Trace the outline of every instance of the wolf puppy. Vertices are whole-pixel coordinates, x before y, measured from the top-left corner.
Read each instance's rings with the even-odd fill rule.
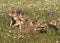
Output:
[[[29,20],[29,17],[25,11],[19,10],[10,10],[9,15],[11,19],[10,28],[12,25],[17,26],[15,25],[19,26],[20,24],[20,26],[25,23],[23,22],[26,21],[28,18]]]

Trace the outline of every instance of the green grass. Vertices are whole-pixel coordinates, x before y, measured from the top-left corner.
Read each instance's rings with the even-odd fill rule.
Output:
[[[58,42],[56,41],[60,41],[60,29],[57,35],[55,30],[50,28],[49,30],[51,30],[46,33],[41,34],[41,32],[39,35],[35,35],[29,36],[31,37],[21,35],[19,31],[17,30],[19,29],[13,28],[9,29],[9,25],[10,21],[8,14],[9,9],[12,7],[16,8],[14,9],[26,10],[24,11],[28,12],[28,14],[32,20],[35,19],[35,20],[38,19],[45,19],[47,24],[48,20],[56,19],[60,19],[60,1],[59,0],[55,1],[55,2],[54,4],[54,0],[51,0],[47,2],[44,0],[0,0],[0,43],[56,43]],[[47,9],[51,11],[51,13],[54,8],[54,14],[56,15],[49,17],[47,15]],[[1,17],[2,13],[2,12],[6,12],[7,13],[7,17],[6,18],[4,22]],[[12,33],[14,32],[10,33],[10,31],[14,31],[12,30],[16,30],[16,33]],[[51,3],[50,4],[50,2],[51,2]],[[21,4],[22,3],[24,4]],[[47,3],[49,4],[46,4]],[[59,43],[60,43],[60,42],[59,42]]]

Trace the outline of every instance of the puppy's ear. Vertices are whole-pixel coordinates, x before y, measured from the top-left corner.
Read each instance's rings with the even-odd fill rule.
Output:
[[[10,13],[12,14],[16,12],[15,8],[13,7],[12,6],[9,10],[9,14]]]
[[[13,14],[15,13],[15,10],[11,10],[10,13]]]
[[[20,10],[16,10],[16,13],[19,14],[22,12]]]

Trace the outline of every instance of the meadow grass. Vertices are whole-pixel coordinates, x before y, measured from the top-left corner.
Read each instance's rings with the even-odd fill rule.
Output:
[[[14,28],[10,28],[9,30],[9,27],[10,19],[8,15],[8,12],[11,7],[15,7],[13,8],[18,9],[26,11],[31,19],[33,20],[44,19],[46,22],[47,24],[48,22],[49,21],[53,19],[60,19],[60,7],[59,9],[60,5],[59,6],[60,2],[59,0],[0,0],[0,43],[60,43],[60,29],[59,31],[56,35],[56,31],[55,30],[50,28],[48,32],[46,33],[41,34],[41,33],[37,35],[27,36],[21,35],[19,31],[17,30],[19,29]],[[48,18],[48,12],[46,11],[50,10],[51,13],[53,9],[54,11],[54,16],[49,16]],[[4,21],[1,16],[2,14],[2,12],[6,12],[6,18]],[[9,33],[14,30],[16,30],[16,33],[11,32],[13,33]]]

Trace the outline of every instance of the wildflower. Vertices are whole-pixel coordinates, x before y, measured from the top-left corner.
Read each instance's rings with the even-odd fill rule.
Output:
[[[52,16],[54,16],[54,10],[52,10]]]
[[[4,21],[6,18],[6,13],[4,11],[1,16],[2,20]]]
[[[48,9],[48,16],[50,16],[50,11]]]

